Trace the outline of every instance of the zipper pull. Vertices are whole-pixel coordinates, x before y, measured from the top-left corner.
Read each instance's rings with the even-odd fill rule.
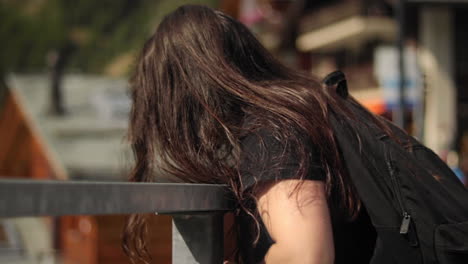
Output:
[[[406,212],[404,212],[403,219],[400,228],[400,234],[405,235],[408,233],[411,221],[411,216]]]

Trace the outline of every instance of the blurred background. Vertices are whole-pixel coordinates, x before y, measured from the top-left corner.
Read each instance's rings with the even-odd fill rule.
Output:
[[[0,0],[0,177],[17,177],[43,179],[101,181],[124,181],[132,161],[125,135],[130,105],[127,80],[138,52],[164,15],[185,3],[207,5],[224,11],[247,25],[267,48],[285,64],[321,78],[338,68],[347,75],[350,93],[373,112],[393,120],[431,148],[449,164],[461,180],[466,182],[464,175],[468,175],[468,48],[468,1],[460,0],[205,0],[193,1],[171,0]],[[126,216],[67,216],[55,217],[0,219],[0,263],[130,263],[120,249],[120,236]],[[167,216],[152,217],[151,251],[157,263],[171,263],[171,219]],[[403,100],[399,92],[402,85],[405,91]],[[398,50],[404,50],[400,59]]]

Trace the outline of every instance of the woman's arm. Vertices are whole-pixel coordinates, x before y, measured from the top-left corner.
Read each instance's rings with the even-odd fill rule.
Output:
[[[294,263],[309,264],[319,263],[326,264],[334,262],[334,250],[333,237],[330,216],[326,198],[324,183],[320,181],[305,180],[299,188],[297,188],[299,180],[282,180],[265,187],[265,188],[257,193],[258,202],[257,207],[260,213],[262,219],[272,239],[276,242],[270,248],[265,258],[265,264],[285,263],[294,264]]]

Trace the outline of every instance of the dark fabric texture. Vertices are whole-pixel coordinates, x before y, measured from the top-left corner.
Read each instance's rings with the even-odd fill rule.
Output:
[[[382,120],[393,132],[389,135],[373,122],[373,116],[353,99],[342,94],[334,97],[346,107],[355,118],[350,119],[331,113],[330,120],[350,176],[367,210],[378,235],[376,248],[371,263],[430,263],[457,264],[468,263],[468,191],[449,168],[435,153],[389,122]],[[340,81],[337,83],[327,84],[329,89],[343,90],[347,88],[345,78],[334,78]],[[331,74],[345,77],[341,72]]]
[[[295,178],[296,172],[299,166],[296,153],[291,143],[285,142],[280,142],[268,131],[261,129],[257,133],[252,133],[241,139],[242,153],[243,156],[240,170],[242,175],[243,189],[245,190],[252,187],[257,183],[275,180],[291,179]],[[309,142],[303,141],[310,155],[310,166],[308,176],[314,180],[325,180],[325,175],[317,159],[318,155],[314,154],[314,150]]]
[[[244,190],[247,190],[256,184],[260,184],[268,182],[294,178],[299,165],[293,147],[289,148],[285,148],[271,134],[266,131],[261,131],[257,133],[248,135],[242,141],[243,152],[245,156],[241,165],[241,171]],[[374,249],[376,233],[364,208],[361,213],[354,222],[347,222],[332,216],[336,259],[335,263],[369,263],[371,257]],[[246,263],[260,263],[263,259],[269,248],[275,243],[268,233],[263,223],[260,221],[260,235],[258,243],[252,247],[254,232],[253,221],[251,217],[244,215],[241,219],[241,238],[244,255]],[[306,178],[309,180],[317,180],[322,181],[325,179],[325,175],[316,153],[311,142],[306,141],[302,144],[305,144],[310,155],[310,168]],[[283,169],[278,173],[271,172],[269,168],[273,167],[279,163]],[[266,157],[266,162],[262,163],[256,162],[258,156]],[[286,153],[286,157],[283,161],[277,159],[282,153]],[[255,202],[251,201],[251,208],[255,208]]]

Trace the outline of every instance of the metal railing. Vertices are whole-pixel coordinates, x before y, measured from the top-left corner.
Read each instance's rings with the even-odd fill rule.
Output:
[[[173,216],[172,235],[172,259],[174,264],[201,263],[206,264],[214,263],[218,264],[223,262],[223,214],[232,208],[232,201],[228,188],[223,185],[193,184],[159,183],[94,182],[74,181],[50,181],[1,179],[0,184],[0,217],[43,216],[79,215],[146,213],[168,214]]]

